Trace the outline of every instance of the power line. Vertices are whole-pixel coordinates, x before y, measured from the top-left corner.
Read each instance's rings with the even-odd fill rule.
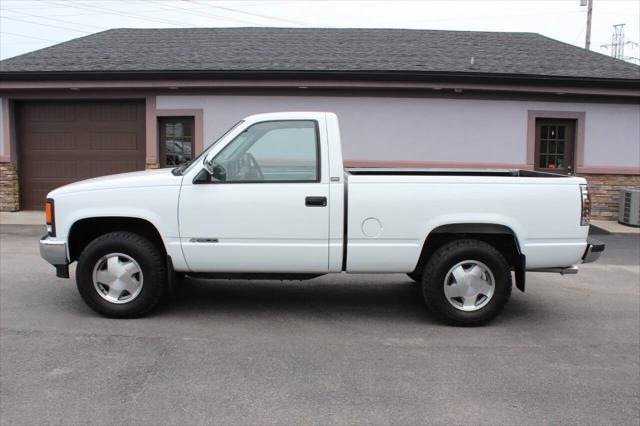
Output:
[[[108,14],[126,17],[150,22],[168,24],[175,24],[183,26],[193,26],[192,24],[183,22],[170,20],[159,18],[153,18],[129,12],[123,13],[125,12],[116,11],[112,9],[95,6],[82,5],[78,5],[74,2],[68,2],[69,7],[84,10],[92,11],[96,11],[96,10],[105,12]]]
[[[106,28],[97,27],[92,25],[77,23],[75,22],[58,19],[52,18],[48,16],[36,15],[24,12],[11,9],[5,9],[5,10],[16,13],[20,13],[21,15],[25,15],[25,16],[49,20],[63,23],[97,29],[99,30],[103,30]],[[10,18],[12,17],[7,17]]]
[[[231,17],[227,17],[219,15],[212,14],[208,12],[206,13],[197,13],[192,11],[197,10],[204,10],[209,8],[188,9],[180,7],[178,8],[157,8],[158,4],[159,3],[155,3],[156,7],[156,10],[171,11],[178,11],[181,13],[189,14],[195,16],[203,17],[208,18],[212,17],[217,19],[229,21],[234,21],[246,24],[253,25],[262,26],[264,25],[255,22]]]
[[[91,34],[91,32],[64,27],[54,25],[35,22],[33,21],[25,20],[17,18],[2,16],[1,19],[7,19],[19,22],[27,23],[37,25],[49,27],[62,30],[69,31],[79,32],[87,34]]]
[[[63,4],[59,4],[51,5],[50,0],[30,0],[34,2],[41,3],[43,5],[35,6],[36,5],[30,6],[22,6],[25,0],[18,0],[14,3],[20,3],[20,10],[37,10],[41,11],[44,9],[63,9],[69,7]],[[113,2],[107,4],[103,4],[103,6],[118,5],[127,4],[127,2],[119,1]],[[12,0],[2,0],[4,4]]]
[[[44,38],[27,35],[20,34],[9,32],[2,31],[0,34],[2,34],[31,39],[44,41],[56,43],[60,43],[62,41],[56,40],[52,40]]]
[[[274,17],[266,15],[250,12],[240,10],[222,6],[211,4],[207,4],[210,7],[229,11],[233,12],[240,13],[272,20],[293,24],[307,26],[310,24],[302,22],[287,19]],[[206,4],[194,0],[182,0],[190,3],[203,5]]]

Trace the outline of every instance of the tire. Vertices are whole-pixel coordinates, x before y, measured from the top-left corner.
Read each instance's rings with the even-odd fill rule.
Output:
[[[411,279],[417,283],[420,284],[422,283],[422,275],[419,273],[415,271],[413,272],[405,274]]]
[[[460,326],[475,326],[485,324],[494,318],[501,312],[511,295],[512,283],[510,267],[502,254],[492,246],[482,241],[467,239],[461,239],[449,243],[439,248],[431,257],[425,267],[422,282],[422,291],[427,307],[441,319],[450,324]]]
[[[149,240],[135,233],[123,231],[117,231],[102,235],[88,244],[79,257],[76,272],[76,284],[82,298],[93,310],[107,317],[118,318],[134,318],[143,316],[153,309],[160,301],[167,288],[167,279],[166,262],[160,250]]]

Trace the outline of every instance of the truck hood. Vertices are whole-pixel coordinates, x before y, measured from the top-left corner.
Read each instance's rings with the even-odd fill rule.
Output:
[[[173,186],[180,185],[182,180],[182,176],[174,176],[171,172],[170,168],[149,170],[111,175],[84,180],[72,183],[58,188],[48,194],[47,198],[54,198],[61,195],[78,192],[110,189],[125,188],[155,187],[162,186]]]

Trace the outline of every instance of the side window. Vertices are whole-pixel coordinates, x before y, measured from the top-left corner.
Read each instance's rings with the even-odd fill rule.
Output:
[[[271,121],[254,124],[240,134],[215,157],[214,164],[214,177],[220,181],[231,182],[311,182],[318,181],[319,175],[319,163],[317,122],[310,120],[287,120],[285,121]]]

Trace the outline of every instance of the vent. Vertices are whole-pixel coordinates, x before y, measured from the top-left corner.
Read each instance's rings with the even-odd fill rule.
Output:
[[[619,207],[619,222],[626,225],[636,226],[640,226],[640,188],[624,188],[622,191]]]

